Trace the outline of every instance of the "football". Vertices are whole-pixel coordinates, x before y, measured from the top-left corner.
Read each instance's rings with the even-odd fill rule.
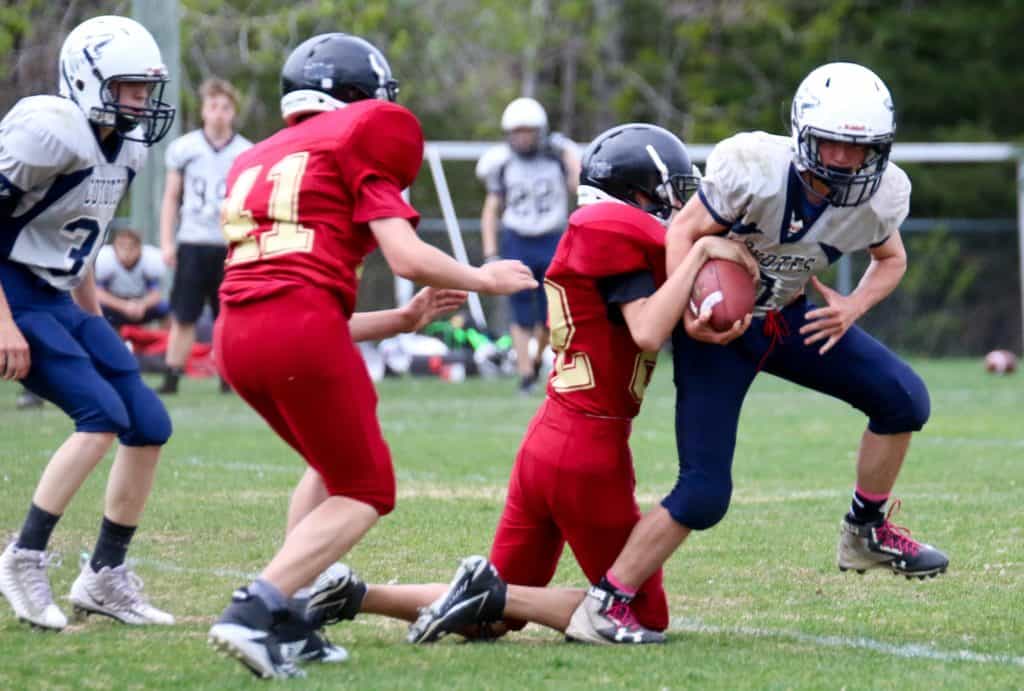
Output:
[[[985,367],[988,372],[995,374],[1010,374],[1017,370],[1017,359],[1013,352],[1006,350],[995,350],[988,353],[985,358]]]
[[[753,311],[755,300],[755,287],[750,275],[741,264],[727,260],[713,259],[705,263],[697,274],[691,294],[690,308],[695,317],[706,311],[711,311],[710,327],[717,331],[726,331],[737,321]]]

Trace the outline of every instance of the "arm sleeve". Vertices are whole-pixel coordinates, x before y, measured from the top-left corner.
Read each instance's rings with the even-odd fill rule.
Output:
[[[620,324],[624,322],[620,306],[652,295],[656,289],[654,276],[651,272],[641,270],[601,278],[597,280],[597,286],[607,307],[609,318],[614,322]]]
[[[379,219],[396,217],[407,219],[415,228],[420,218],[418,212],[401,196],[401,191],[394,182],[388,179],[377,177],[371,177],[363,180],[355,195],[353,221],[360,224]]]
[[[705,174],[701,180],[698,194],[700,199],[715,221],[721,225],[730,226],[742,216],[747,207],[750,198],[748,174],[743,164],[745,159],[742,142],[736,136],[718,143],[712,151],[707,161]]]

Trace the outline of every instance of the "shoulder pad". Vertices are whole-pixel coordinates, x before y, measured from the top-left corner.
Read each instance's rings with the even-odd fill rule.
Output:
[[[87,158],[87,153],[82,147],[92,146],[93,135],[83,114],[70,100],[54,96],[35,96],[20,100],[0,124],[0,135],[3,139],[3,147],[24,164],[36,167],[46,167],[59,171],[72,165],[78,160]]]
[[[348,140],[352,152],[370,175],[376,175],[390,179],[403,189],[412,185],[423,162],[424,142],[421,124],[412,112],[400,105],[385,101],[367,99],[351,104],[335,113],[343,113],[351,108],[356,111],[348,114],[356,118]]]
[[[573,236],[566,262],[570,269],[588,276],[607,276],[640,270],[662,271],[665,236],[665,228],[649,215],[631,206],[614,202],[601,202],[580,208],[570,216],[568,233]]]
[[[889,233],[898,229],[909,213],[909,204],[912,186],[909,177],[899,166],[891,162],[887,166],[878,189],[869,202],[872,210]]]
[[[476,165],[475,172],[477,178],[482,181],[486,181],[498,168],[506,163],[511,156],[511,148],[505,143],[501,143],[490,148],[481,156]]]

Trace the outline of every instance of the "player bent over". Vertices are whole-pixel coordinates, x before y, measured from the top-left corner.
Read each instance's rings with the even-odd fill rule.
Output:
[[[300,675],[291,658],[295,619],[288,616],[288,599],[352,547],[395,502],[395,483],[390,455],[376,416],[376,393],[354,341],[351,322],[358,284],[357,270],[366,255],[378,245],[394,273],[430,286],[506,294],[536,285],[528,269],[519,262],[496,262],[481,268],[465,266],[418,239],[413,229],[419,215],[400,195],[413,182],[423,159],[423,137],[415,115],[394,103],[398,86],[382,53],[361,38],[335,33],[312,37],[293,51],[282,68],[282,111],[287,127],[238,156],[229,174],[223,226],[230,247],[220,295],[223,309],[215,328],[215,348],[221,373],[231,385],[318,474],[327,494],[293,506],[291,528],[281,549],[251,585],[240,589],[210,632],[211,643],[235,656],[254,673],[267,678]]]
[[[530,423],[512,471],[506,503],[489,556],[465,558],[450,585],[364,586],[345,566],[336,566],[318,580],[307,609],[314,620],[333,622],[362,611],[415,620],[408,633],[410,642],[428,642],[471,625],[505,621],[491,633],[524,626],[526,620],[544,624],[585,642],[661,643],[670,618],[660,570],[649,575],[630,604],[610,596],[614,586],[602,580],[641,515],[634,496],[634,469],[628,442],[633,418],[637,415],[660,348],[685,309],[697,270],[711,257],[744,262],[754,278],[758,269],[741,244],[718,238],[704,238],[666,280],[664,268],[665,224],[697,186],[684,143],[663,128],[631,123],[610,130],[597,137],[584,152],[579,192],[580,208],[572,215],[545,278],[555,361],[545,400]],[[602,624],[570,618],[585,594],[580,589],[547,589],[566,542],[602,600]]]
[[[62,629],[68,621],[53,599],[46,568],[56,560],[46,549],[52,531],[82,483],[119,437],[120,443],[109,477],[99,537],[91,558],[71,587],[70,599],[76,610],[103,614],[128,624],[173,623],[173,616],[150,605],[141,592],[141,581],[125,566],[125,554],[140,519],[151,488],[161,448],[171,434],[171,422],[159,398],[143,384],[136,361],[100,313],[92,270],[110,221],[131,180],[144,163],[147,147],[165,136],[175,111],[160,99],[168,78],[157,44],[145,28],[126,17],[104,16],[81,23],[66,37],[59,58],[59,96],[35,96],[19,101],[0,124],[0,372],[5,379],[20,379],[29,390],[57,405],[74,420],[75,430],[46,465],[19,536],[0,555],[0,589],[19,618],[42,628]]]
[[[720,143],[711,154],[698,196],[691,199],[667,232],[668,266],[680,263],[700,237],[726,232],[745,243],[759,261],[762,283],[752,328],[719,335],[687,318],[673,336],[677,396],[676,429],[681,475],[670,494],[640,522],[608,574],[609,581],[624,584],[626,594],[646,582],[692,531],[709,529],[724,517],[731,497],[731,471],[740,407],[751,383],[760,369],[847,402],[869,416],[868,425],[861,439],[852,504],[841,523],[837,559],[840,570],[884,568],[909,577],[935,576],[947,569],[948,557],[889,520],[898,503],[883,513],[914,432],[921,429],[929,417],[929,397],[923,380],[903,361],[853,323],[896,288],[905,270],[907,257],[898,230],[908,213],[911,184],[904,171],[888,161],[894,134],[894,107],[887,87],[873,72],[859,65],[835,62],[815,69],[802,81],[792,104],[792,138],[756,132],[739,134]],[[855,291],[846,297],[820,283],[815,276],[846,253],[867,249],[872,260]],[[815,307],[804,295],[808,280],[822,293],[827,306]],[[587,600],[581,609],[600,622],[599,603]]]

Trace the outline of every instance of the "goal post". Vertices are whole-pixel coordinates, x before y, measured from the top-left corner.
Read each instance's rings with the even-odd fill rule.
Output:
[[[1019,284],[1022,331],[1021,338],[1024,345],[1024,148],[1007,143],[897,143],[893,145],[891,159],[899,163],[962,164],[969,163],[1016,163],[1018,266],[1020,275]],[[491,147],[499,143],[494,141],[433,141],[427,143],[425,157],[432,174],[434,188],[443,214],[445,227],[456,258],[468,263],[459,223],[443,169],[443,161],[476,161]],[[853,290],[852,273],[848,257],[844,255],[839,264],[838,289],[845,294]],[[694,162],[704,163],[712,149],[712,145],[695,144],[686,146]],[[478,296],[471,293],[470,310],[481,325],[485,323]],[[396,293],[400,304],[402,295]],[[578,144],[582,149],[586,144]]]

